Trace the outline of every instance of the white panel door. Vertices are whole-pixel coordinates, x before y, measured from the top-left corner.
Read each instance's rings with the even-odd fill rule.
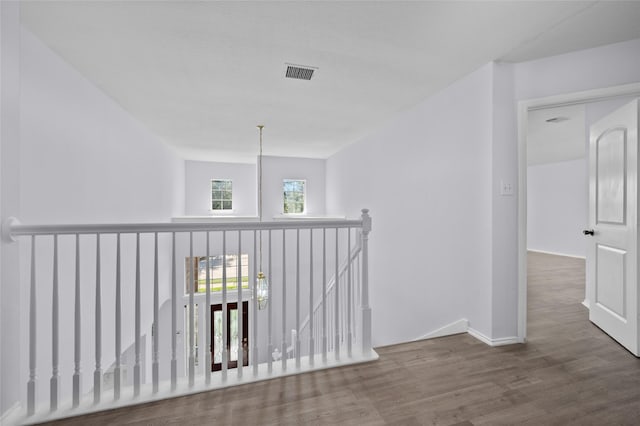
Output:
[[[590,308],[590,320],[635,355],[639,357],[638,320],[638,220],[638,166],[638,99],[610,114],[590,127],[590,162],[589,221],[592,228],[584,233],[589,236],[587,267],[588,281],[592,286],[591,292],[593,299]]]

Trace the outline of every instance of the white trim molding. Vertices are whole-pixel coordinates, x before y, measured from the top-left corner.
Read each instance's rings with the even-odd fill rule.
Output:
[[[527,251],[536,253],[547,254],[551,255],[567,257],[585,260],[587,256],[582,256],[566,254],[562,253],[549,251],[533,249],[527,249]]]
[[[437,329],[413,340],[416,341],[430,339],[452,335],[464,333],[468,331],[468,319],[461,319]]]
[[[494,347],[520,343],[524,342],[516,336],[492,339],[475,329],[469,326],[469,321],[466,319],[460,319],[417,338],[413,339],[413,341],[417,341],[431,339],[464,333],[467,333],[475,338],[488,345]]]
[[[524,342],[516,336],[498,338],[494,339],[490,338],[477,330],[469,326],[468,332],[471,336],[492,347],[502,346],[520,343]]]
[[[585,298],[585,299],[580,303],[588,309],[590,309],[590,302],[589,300]]]

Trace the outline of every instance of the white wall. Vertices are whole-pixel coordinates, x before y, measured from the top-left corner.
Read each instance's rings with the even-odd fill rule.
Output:
[[[586,158],[581,159],[529,166],[527,180],[527,249],[580,257],[586,257],[586,242],[581,230],[586,229],[588,222],[588,192],[587,163]]]
[[[517,262],[512,261],[511,242],[517,235],[517,217],[511,213],[517,210],[517,189],[513,191],[515,196],[503,196],[500,192],[501,182],[511,183],[513,188],[517,188],[517,166],[509,160],[517,157],[516,109],[513,101],[514,91],[514,72],[512,64],[490,64],[493,72],[491,84],[492,91],[491,118],[492,133],[491,162],[492,195],[491,228],[492,232],[491,243],[492,256],[491,321],[491,332],[486,336],[495,339],[502,338],[511,339],[517,336],[517,324],[514,320],[517,316],[517,287],[511,277],[517,277]]]
[[[306,214],[310,216],[325,216],[325,173],[326,161],[322,159],[313,159],[286,157],[263,156],[263,219],[268,220],[283,214],[283,179],[297,179],[306,180]]]
[[[233,180],[233,196],[234,210],[232,214],[236,216],[257,216],[257,164],[186,161],[185,170],[185,214],[193,216],[211,215],[210,204],[210,180],[216,178],[228,178]],[[325,212],[325,167],[326,161],[322,159],[312,159],[292,157],[263,156],[263,220],[269,220],[280,217],[283,213],[283,179],[300,179],[306,181],[306,216],[323,216]]]
[[[19,104],[20,90],[20,63],[19,59],[20,39],[19,2],[0,2],[0,187],[0,217],[4,220],[10,216],[20,217],[20,193],[19,170],[20,148]],[[18,404],[19,396],[16,391],[21,379],[26,380],[17,367],[22,359],[18,345],[13,344],[22,334],[19,306],[15,301],[19,299],[21,289],[16,285],[20,280],[18,264],[19,254],[18,245],[1,239],[0,244],[0,424],[4,414]]]
[[[517,266],[517,190],[513,197],[499,196],[500,181],[516,184],[518,173],[516,104],[521,100],[640,81],[640,39],[628,42],[517,64],[489,64],[396,118],[381,130],[346,148],[329,159],[327,165],[327,212],[354,215],[360,207],[370,207],[374,222],[372,236],[372,303],[374,315],[374,345],[410,340],[463,317],[469,318],[472,326],[492,339],[511,338],[517,334],[518,273]],[[389,301],[403,309],[390,318],[388,311]],[[402,178],[410,184],[400,187],[389,182]],[[402,262],[403,268],[383,266],[382,259],[393,264]],[[416,270],[426,277],[416,283]]]
[[[587,144],[587,153],[588,151],[588,138],[590,126],[595,123],[606,115],[616,110],[632,101],[636,97],[632,96],[623,96],[625,97],[620,97],[603,101],[595,102],[587,104],[585,110],[586,131],[587,139],[585,143]]]
[[[22,221],[26,223],[52,223],[166,221],[169,217],[183,214],[184,162],[166,145],[103,93],[52,52],[24,28],[21,50],[22,70],[21,110],[22,142],[21,184],[22,198]]]
[[[373,314],[373,345],[378,346],[411,340],[462,318],[468,318],[472,327],[487,335],[491,333],[491,112],[492,101],[491,84],[493,69],[490,63],[413,108],[400,114],[378,131],[351,145],[327,160],[327,206],[329,214],[345,214],[353,218],[365,207],[371,209],[373,228],[370,238],[370,256],[371,302]]]
[[[637,39],[596,48],[583,50],[521,63],[515,64],[515,89],[516,99],[521,100],[530,99],[605,87],[638,82],[640,73],[640,39]]]
[[[211,179],[231,179],[233,187],[233,210],[230,214],[237,216],[257,216],[257,187],[256,164],[229,163],[194,161],[185,161],[185,214],[192,216],[208,216],[213,214],[211,207]]]
[[[23,29],[21,49],[20,148],[21,222],[32,224],[79,223],[162,222],[183,214],[185,179],[184,161],[112,100],[51,51],[28,31]],[[37,247],[38,269],[38,329],[37,350],[38,398],[45,402],[48,397],[48,379],[51,374],[51,238],[39,238]],[[74,240],[68,237],[60,237],[60,367],[63,380],[62,393],[69,396],[73,369],[73,334]],[[82,318],[82,355],[83,393],[91,389],[94,364],[95,236],[85,236],[80,239]],[[105,355],[102,360],[105,370],[113,360],[114,328],[115,236],[109,235],[102,238],[103,347]],[[134,283],[135,271],[135,238],[131,235],[122,235],[123,305],[123,351],[133,342]],[[141,262],[142,302],[142,333],[148,333],[151,324],[153,271],[152,257],[146,256]],[[160,239],[161,302],[169,296],[169,241],[164,234]],[[22,323],[27,319],[28,282],[22,279]],[[14,390],[23,398],[27,374],[24,360],[20,373],[19,383]],[[22,271],[27,271],[29,243],[21,244]],[[142,253],[152,253],[153,241],[148,235],[141,238]],[[22,332],[22,347],[26,348],[27,334]]]

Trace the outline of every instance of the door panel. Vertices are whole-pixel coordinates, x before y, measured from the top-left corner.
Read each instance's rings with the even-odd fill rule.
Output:
[[[593,297],[589,315],[590,320],[635,355],[639,356],[638,331],[638,283],[637,262],[638,224],[637,207],[638,111],[638,99],[628,104],[598,121],[590,128],[590,162],[589,221],[594,233],[589,237],[587,256],[587,276],[588,290]]]
[[[597,268],[596,289],[596,303],[613,314],[618,316],[620,320],[626,321],[626,298],[625,262],[626,251],[615,248],[602,245],[598,245],[596,253],[597,258],[596,263],[599,267]]]
[[[597,223],[625,224],[626,198],[626,183],[625,174],[627,161],[626,146],[626,137],[624,129],[615,129],[606,133],[597,139],[597,207]]]

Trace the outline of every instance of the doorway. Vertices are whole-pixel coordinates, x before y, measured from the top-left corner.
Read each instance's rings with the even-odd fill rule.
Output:
[[[217,304],[211,305],[211,349],[212,371],[220,371],[222,368],[223,348],[226,347],[228,361],[227,362],[227,369],[237,368],[238,364],[238,344],[240,339],[239,332],[239,327],[238,302],[227,303],[227,315],[226,322],[223,321],[223,304]],[[249,322],[248,313],[249,308],[247,300],[242,303],[242,319],[241,323],[242,337],[242,366],[248,366],[249,331],[248,326]],[[226,323],[226,332],[225,334],[223,328]]]
[[[528,154],[527,136],[529,113],[533,111],[557,107],[565,107],[575,105],[582,105],[626,97],[630,98],[640,96],[640,84],[631,84],[621,86],[530,100],[518,102],[518,167],[519,171],[518,184],[519,192],[518,207],[518,336],[520,341],[525,341],[527,336],[527,251],[528,247],[527,232],[528,217],[527,213],[528,199],[527,188],[528,178],[527,174]]]

